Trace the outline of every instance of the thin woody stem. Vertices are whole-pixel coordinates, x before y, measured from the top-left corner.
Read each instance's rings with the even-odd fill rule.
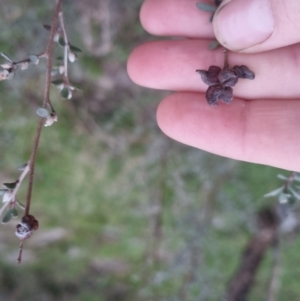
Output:
[[[55,10],[54,14],[49,38],[44,57],[47,59],[46,70],[45,89],[43,103],[43,109],[48,105],[52,108],[50,100],[51,71],[52,65],[52,54],[54,39],[57,30],[59,13],[61,9],[62,0],[56,0]],[[44,121],[44,118],[40,118],[35,136],[34,143],[32,151],[29,162],[29,179],[27,193],[25,211],[25,216],[29,214],[31,201],[32,191],[34,176],[34,172],[36,156],[41,134],[42,129]]]
[[[293,182],[296,175],[296,172],[292,171],[288,177],[284,185],[284,189],[287,189],[291,184]]]
[[[63,17],[63,13],[61,11],[59,14],[59,20],[60,28],[62,31],[64,39],[65,44],[64,49],[64,72],[63,77],[64,75],[64,81],[67,83],[65,84],[69,84],[68,73],[68,59],[69,47],[69,43],[65,28]]]
[[[27,59],[24,59],[20,61],[17,62],[13,62],[13,64],[17,66],[18,65],[22,64],[23,63],[29,63],[31,62],[30,58],[25,58]],[[37,57],[40,59],[40,58],[44,58],[46,57],[46,53],[45,52],[35,55]]]
[[[17,260],[18,263],[21,263],[22,258],[22,254],[24,241],[22,239],[20,242],[19,250],[19,254]]]
[[[224,65],[223,69],[225,69],[229,67],[228,58],[228,50],[225,48],[223,48],[224,58]]]

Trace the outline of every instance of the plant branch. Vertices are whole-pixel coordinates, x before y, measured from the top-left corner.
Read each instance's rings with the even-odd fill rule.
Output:
[[[22,183],[22,182],[29,171],[29,167],[28,163],[27,163],[24,169],[19,177],[15,182],[16,186],[11,190],[9,190],[5,193],[8,193],[8,198],[7,200],[1,208],[0,211],[0,216],[2,215],[5,210],[10,204],[11,202],[15,201],[16,195],[19,188]]]
[[[284,185],[284,190],[286,190],[292,183],[293,182],[296,175],[296,172],[292,171],[288,177]]]
[[[228,50],[225,48],[223,48],[224,58],[224,65],[223,69],[229,68],[227,67],[229,66],[228,59]]]
[[[69,47],[69,43],[65,28],[63,17],[63,12],[60,12],[59,15],[59,19],[60,27],[62,31],[65,44],[64,47],[64,82],[69,85],[68,72],[68,59]]]
[[[273,247],[273,263],[272,272],[270,278],[268,292],[267,297],[267,301],[276,301],[277,299],[277,294],[279,289],[280,283],[280,257],[280,249],[279,242],[276,242]]]
[[[51,78],[52,58],[52,54],[54,39],[57,29],[58,23],[58,19],[61,8],[62,0],[56,0],[56,4],[49,38],[47,46],[45,52],[45,57],[47,61],[46,68],[45,91],[44,93],[43,106],[44,109],[48,104],[52,109],[52,105],[50,101],[50,92]],[[36,156],[41,134],[42,129],[44,120],[44,118],[40,118],[37,129],[35,137],[32,151],[29,162],[29,179],[27,192],[25,212],[25,216],[29,214],[34,176],[34,172]]]

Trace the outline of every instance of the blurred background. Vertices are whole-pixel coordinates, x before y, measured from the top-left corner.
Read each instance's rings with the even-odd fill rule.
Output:
[[[78,60],[70,66],[70,80],[84,87],[84,91],[76,91],[71,101],[62,99],[54,86],[51,91],[51,98],[58,115],[58,122],[43,131],[37,159],[35,180],[31,211],[40,222],[40,228],[25,245],[22,264],[17,266],[18,242],[13,230],[19,218],[0,227],[0,300],[37,301],[67,300],[102,301],[163,301],[209,301],[220,300],[231,290],[246,256],[245,248],[258,238],[263,227],[257,220],[263,210],[272,211],[276,204],[276,198],[263,198],[264,194],[282,185],[276,174],[288,175],[287,171],[222,158],[172,141],[158,129],[155,118],[156,106],[168,92],[156,91],[136,86],[126,74],[126,59],[135,46],[154,39],[142,29],[138,17],[142,0],[66,0],[63,7],[67,31],[71,42],[83,50]],[[44,84],[45,64],[41,61],[39,65],[17,73],[13,80],[0,82],[1,99],[0,104],[0,182],[12,182],[20,175],[17,167],[28,161],[38,120],[36,110],[42,103]],[[277,242],[268,242],[260,252],[254,273],[255,280],[249,282],[247,298],[238,300],[299,300],[299,279],[300,275],[298,221],[295,209],[292,226],[280,232]],[[16,61],[45,50],[48,34],[42,25],[51,23],[54,1],[38,0],[0,0],[0,50]],[[21,202],[25,200],[26,186],[25,182],[18,196]]]

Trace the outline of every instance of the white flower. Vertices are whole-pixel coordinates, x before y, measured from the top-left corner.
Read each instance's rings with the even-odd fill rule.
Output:
[[[44,125],[46,127],[51,126],[55,121],[56,123],[58,119],[56,114],[55,113],[51,113],[47,118]]]
[[[20,64],[20,69],[22,70],[26,70],[27,69],[29,65],[28,62],[23,62],[25,63]]]
[[[1,208],[0,209],[0,216],[1,216],[9,205],[13,202],[14,202],[15,197],[13,193],[13,190],[7,190],[3,195],[2,200],[3,204]]]
[[[71,89],[68,89],[68,95],[67,99],[71,99],[72,98],[72,94]]]
[[[54,40],[53,38],[54,42],[58,42],[60,35],[56,33],[54,36]]]
[[[76,57],[74,53],[73,52],[69,52],[68,58],[69,56],[69,61],[73,63],[76,59]]]
[[[65,69],[63,65],[59,67],[59,73],[62,74],[63,74]]]
[[[3,203],[7,203],[11,201],[14,197],[13,190],[8,190],[3,194],[2,201]]]
[[[5,63],[0,66],[4,69],[11,69],[12,68],[12,64],[10,63]]]
[[[0,81],[4,80],[8,80],[12,78],[14,74],[13,72],[10,72],[6,69],[5,69],[1,71],[0,74]]]

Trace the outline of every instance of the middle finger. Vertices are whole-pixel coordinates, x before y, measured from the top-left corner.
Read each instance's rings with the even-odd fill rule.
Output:
[[[224,56],[222,49],[212,50],[208,48],[210,41],[206,40],[169,40],[167,41],[158,41],[144,44],[135,49],[128,60],[128,72],[133,81],[140,85],[152,88],[158,89],[178,91],[197,91],[202,92],[206,90],[208,86],[203,83],[196,69],[203,69],[207,70],[210,65],[216,65],[222,67],[224,63]],[[295,98],[300,97],[300,87],[298,78],[300,74],[300,44],[295,45],[266,52],[254,54],[242,54],[229,52],[228,58],[230,66],[239,65],[245,65],[256,74],[253,81],[241,78],[234,88],[234,95],[247,99],[270,98]]]

